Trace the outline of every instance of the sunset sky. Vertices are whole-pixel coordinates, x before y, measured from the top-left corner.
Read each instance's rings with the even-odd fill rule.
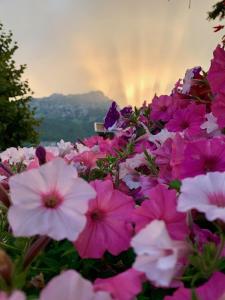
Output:
[[[114,99],[123,104],[139,104],[146,100],[150,101],[155,92],[161,94],[169,92],[175,81],[183,76],[186,69],[201,64],[207,71],[213,50],[219,41],[221,34],[213,33],[212,27],[218,23],[207,22],[206,13],[217,0],[192,0],[191,9],[188,8],[188,0],[50,0],[0,0],[0,19],[7,29],[13,30],[15,40],[20,44],[16,59],[18,63],[26,63],[28,67],[25,77],[29,79],[30,85],[34,92],[36,97],[46,96],[53,93],[75,94],[88,92],[94,90],[101,90],[109,97]]]

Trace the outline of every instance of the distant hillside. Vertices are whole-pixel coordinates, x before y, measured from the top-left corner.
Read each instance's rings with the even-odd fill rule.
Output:
[[[78,138],[83,138],[94,134],[94,130],[93,125],[95,121],[102,121],[107,111],[112,100],[107,97],[100,91],[90,92],[85,94],[71,95],[54,94],[48,97],[35,99],[32,100],[32,106],[36,108],[36,113],[37,117],[41,117],[43,120],[42,124],[39,130],[40,132],[40,139],[44,142],[53,142],[61,139],[74,141]]]

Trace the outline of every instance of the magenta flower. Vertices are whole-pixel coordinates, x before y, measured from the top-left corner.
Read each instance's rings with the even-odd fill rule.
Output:
[[[225,50],[219,45],[218,45],[213,54],[214,56],[212,60],[211,59],[211,64],[210,68],[208,72],[207,78],[208,80],[213,93],[218,93],[222,91],[224,91],[225,93],[225,87],[224,89],[225,83]]]
[[[202,130],[200,127],[203,122],[204,123],[206,110],[205,105],[197,105],[193,103],[186,108],[181,110],[177,110],[174,114],[172,119],[167,123],[166,127],[169,131],[174,132],[183,132],[188,135],[191,136],[195,136],[200,134]]]
[[[145,196],[147,196],[150,200],[145,200],[140,207],[135,210],[134,214],[134,218],[136,226],[136,231],[138,232],[148,224],[155,220],[163,220],[169,233],[172,239],[181,240],[185,239],[188,234],[188,227],[186,221],[186,214],[177,212],[177,199],[175,190],[169,190],[164,186],[160,184],[150,190],[145,192]]]
[[[81,300],[112,300],[110,294],[104,291],[95,292],[91,282],[83,278],[82,278],[80,274],[73,270],[69,270],[53,278],[42,291],[40,296],[40,300],[76,300],[74,299]]]
[[[225,140],[219,137],[215,137],[211,139],[202,139],[191,142],[188,143],[184,151],[183,160],[180,165],[180,174],[181,178],[192,177],[201,174],[205,174],[208,172],[221,171],[225,171]]]
[[[12,205],[9,209],[8,215],[8,219],[15,236],[21,236],[46,235],[56,240],[60,240],[65,238],[74,241],[85,226],[86,222],[86,218],[85,214],[88,208],[88,201],[96,195],[94,189],[85,181],[77,176],[77,171],[73,166],[69,165],[61,158],[57,158],[50,162],[45,164],[39,168],[27,171],[11,177],[9,181]]]
[[[135,299],[135,296],[139,294],[141,292],[142,288],[142,282],[144,279],[144,275],[141,273],[133,269],[130,269],[113,277],[108,278],[104,279],[99,279],[95,280],[94,285],[95,290],[101,290],[108,291],[114,298],[112,299],[123,300],[131,300]]]
[[[187,178],[182,181],[181,193],[178,200],[178,204],[177,209],[181,212],[186,212],[192,209],[196,209],[197,211],[205,213],[206,217],[209,221],[213,221],[219,219],[225,222],[225,188],[224,184],[225,180],[225,172],[222,173],[218,172],[210,172],[205,175],[200,175],[193,178]]]
[[[217,118],[217,122],[219,126],[219,128],[224,128],[225,126],[225,93],[220,93],[216,96],[215,100],[212,103],[212,111],[213,115]]]
[[[168,121],[172,116],[176,108],[176,106],[174,100],[172,96],[163,95],[159,97],[155,96],[152,101],[151,106],[151,117],[153,121],[160,121],[158,120],[164,121]]]
[[[121,252],[129,248],[132,231],[131,222],[134,203],[133,199],[125,194],[113,188],[113,183],[109,180],[101,181],[97,180],[91,183],[97,193],[97,197],[89,202],[89,209],[87,213],[87,223],[84,229],[79,236],[75,243],[75,246],[82,258],[98,258],[102,257],[105,251],[109,251],[112,255],[117,255]]]
[[[225,276],[224,274],[219,272],[215,272],[209,280],[201,286],[197,288],[196,289],[196,293],[199,300],[224,300],[225,298]],[[191,289],[186,289],[188,288],[181,287],[171,296],[167,296],[163,299],[166,300],[192,300],[192,293]]]

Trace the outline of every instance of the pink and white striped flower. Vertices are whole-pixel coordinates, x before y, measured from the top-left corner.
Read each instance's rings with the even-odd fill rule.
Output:
[[[15,236],[21,236],[46,235],[56,240],[60,240],[66,238],[74,242],[86,224],[86,218],[85,214],[88,209],[88,205],[89,199],[95,197],[96,193],[94,189],[86,182],[82,179],[78,177],[76,169],[72,166],[67,164],[61,157],[43,165],[39,168],[30,170],[11,177],[9,181],[12,205],[9,209],[8,215],[8,219]]]
[[[195,209],[200,212],[205,213],[206,217],[209,221],[213,221],[219,219],[225,222],[225,172],[210,172],[205,175],[201,175],[191,178],[187,178],[182,181],[181,194],[178,200],[178,211],[185,212],[192,209]]]

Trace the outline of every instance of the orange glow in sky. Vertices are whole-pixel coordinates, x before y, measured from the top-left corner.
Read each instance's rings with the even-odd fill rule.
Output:
[[[36,97],[57,93],[72,94],[88,92],[92,90],[101,90],[109,97],[123,104],[139,105],[145,100],[151,101],[155,93],[160,94],[169,93],[175,82],[184,76],[186,68],[202,65],[207,71],[213,51],[220,39],[220,34],[213,33],[212,27],[216,24],[206,21],[207,13],[216,0],[192,0],[190,10],[188,6],[188,0],[68,0],[16,0],[12,1],[0,0],[0,19],[7,28],[12,30],[15,38],[19,44],[19,50],[16,58],[17,62],[27,64],[26,78],[28,79]]]

